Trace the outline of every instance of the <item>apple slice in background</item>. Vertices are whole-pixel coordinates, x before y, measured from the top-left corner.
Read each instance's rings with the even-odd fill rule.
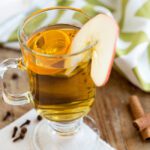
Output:
[[[96,16],[88,21],[79,31],[76,35],[73,41],[72,40],[71,51],[72,53],[76,53],[79,52],[87,47],[87,42],[88,44],[89,45],[95,43],[97,44],[95,44],[92,56],[91,75],[92,78],[96,86],[100,86],[104,85],[107,81],[109,77],[113,62],[115,54],[117,38],[118,38],[118,33],[119,31],[118,26],[115,20],[111,17],[103,14],[100,14]]]

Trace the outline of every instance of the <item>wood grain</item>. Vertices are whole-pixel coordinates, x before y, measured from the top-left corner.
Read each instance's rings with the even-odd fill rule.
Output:
[[[139,89],[134,86],[121,76],[115,71],[113,70],[109,81],[106,86],[105,86],[101,88],[97,88],[97,92],[96,99],[95,103],[90,114],[95,120],[100,131],[101,135],[101,137],[113,146],[118,150],[150,150],[150,142],[144,142],[141,138],[137,131],[136,131],[132,125],[132,119],[130,111],[128,105],[128,99],[130,95],[134,94],[138,95],[144,108],[145,112],[150,112],[150,94],[148,93],[143,92]],[[0,128],[4,127],[5,126],[26,112],[31,108],[31,105],[21,106],[10,106],[6,104],[5,105],[3,101],[0,101],[0,119],[3,117],[7,110],[11,110],[15,113],[15,117],[5,122],[0,121]],[[17,57],[21,56],[20,52],[11,50],[7,50],[1,47],[0,52],[0,62],[5,59],[8,58]],[[11,90],[15,88],[19,88],[20,84],[25,84],[22,82],[17,81],[20,83],[17,83],[11,82]],[[11,77],[8,77],[7,80],[11,81]]]

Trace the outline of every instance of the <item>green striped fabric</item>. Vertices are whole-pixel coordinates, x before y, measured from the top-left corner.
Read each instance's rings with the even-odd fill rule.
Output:
[[[99,13],[103,10],[107,12],[103,7],[109,9],[117,21],[120,27],[120,36],[118,40],[117,47],[117,52],[114,65],[117,70],[130,81],[135,85],[141,89],[148,92],[150,91],[150,0],[62,0],[42,0],[42,2],[39,0],[33,0],[33,7],[25,13],[23,17],[15,17],[17,23],[15,24],[12,19],[6,22],[0,23],[0,44],[5,44],[13,47],[10,42],[17,42],[17,31],[18,25],[23,19],[28,14],[36,9],[42,8],[50,6],[54,6],[58,5],[69,6],[80,8],[87,12],[90,16],[94,16]],[[13,29],[9,33],[9,29],[5,28],[6,24],[12,23],[14,25]],[[63,17],[63,13],[57,15],[54,21],[57,21]],[[2,34],[2,30],[6,30],[8,32],[4,37]],[[38,21],[33,22],[33,28],[38,25]],[[43,17],[38,19],[46,19],[47,16],[43,16]],[[78,17],[77,14],[73,17]],[[29,5],[31,5],[30,2],[30,0]],[[24,1],[26,0],[21,0]]]

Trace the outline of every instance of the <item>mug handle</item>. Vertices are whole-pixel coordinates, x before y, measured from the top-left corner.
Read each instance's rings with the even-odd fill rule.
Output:
[[[5,60],[1,63],[0,64],[0,75],[2,83],[2,95],[5,102],[12,105],[23,105],[29,103],[30,103],[31,95],[32,94],[28,91],[24,93],[20,94],[12,94],[7,91],[7,88],[3,80],[4,76],[4,74],[7,70],[12,69],[16,69],[21,70],[21,69],[23,65],[22,66],[23,62],[22,64],[22,58],[10,58]]]

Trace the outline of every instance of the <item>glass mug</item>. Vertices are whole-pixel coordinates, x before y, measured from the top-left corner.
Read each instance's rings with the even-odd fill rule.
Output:
[[[11,58],[6,60],[0,64],[0,74],[2,79],[4,75],[4,72],[11,68],[17,68],[20,70],[26,70],[29,78],[30,91],[21,94],[15,95],[7,92],[7,87],[3,86],[2,94],[5,102],[14,105],[22,105],[31,102],[36,110],[45,118],[47,123],[41,123],[37,128],[33,141],[34,149],[39,149],[46,150],[46,144],[51,143],[50,148],[53,144],[55,148],[59,150],[56,143],[60,143],[59,135],[65,146],[69,143],[76,149],[85,149],[91,147],[90,149],[93,150],[98,136],[93,137],[88,137],[87,132],[83,126],[84,126],[82,119],[90,110],[95,98],[95,93],[96,89],[90,75],[92,51],[95,46],[91,45],[77,53],[69,53],[65,52],[72,40],[74,35],[79,31],[83,24],[89,20],[89,17],[79,9],[67,7],[55,7],[46,9],[35,12],[24,21],[19,30],[19,36],[18,36],[22,54],[22,58],[17,58],[15,59]],[[36,139],[43,136],[49,138],[49,141],[45,144],[38,145],[42,139]],[[76,136],[76,143],[71,142],[70,139]],[[66,141],[65,137],[69,137],[69,141],[67,144]],[[94,124],[92,119],[88,119],[88,120]],[[55,142],[52,142],[55,135]],[[71,148],[66,149],[66,150],[70,150]],[[79,142],[79,148],[77,146]]]

